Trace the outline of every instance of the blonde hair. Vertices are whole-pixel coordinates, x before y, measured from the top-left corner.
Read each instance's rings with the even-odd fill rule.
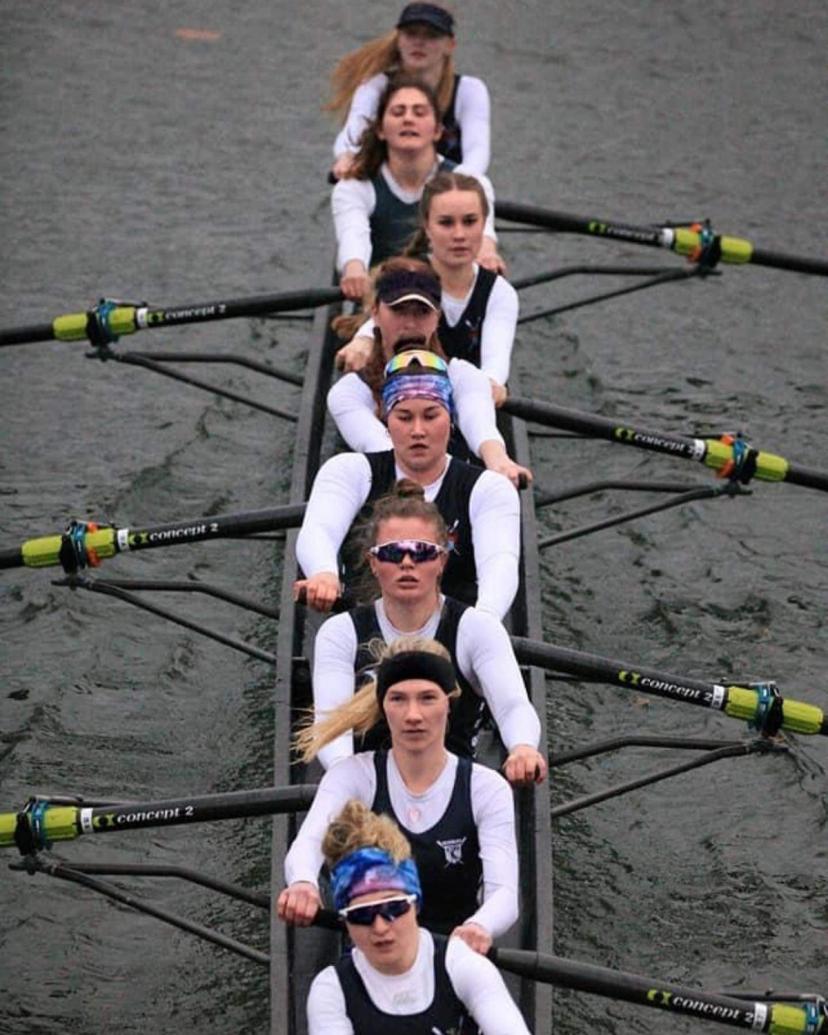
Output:
[[[322,748],[347,732],[366,733],[383,719],[376,692],[376,679],[372,679],[357,691],[352,698],[314,723],[311,715],[293,736],[293,749],[301,762],[308,763],[314,759]],[[401,637],[389,644],[379,639],[372,640],[368,645],[370,652],[378,662],[403,652],[412,651],[430,653],[451,661],[449,651],[437,641],[423,637]],[[454,698],[460,695],[460,687],[456,685],[449,697]]]
[[[329,869],[347,855],[361,848],[374,847],[385,850],[397,864],[411,857],[410,843],[397,825],[388,815],[376,815],[362,802],[356,799],[350,799],[339,814],[330,822],[322,843],[322,852]]]
[[[330,77],[331,97],[322,109],[338,114],[341,121],[345,121],[356,89],[365,82],[381,72],[389,76],[402,72],[401,57],[398,45],[398,31],[396,28],[381,36],[373,39],[355,50],[348,53],[337,63]],[[455,68],[452,53],[446,57],[436,92],[439,109],[444,112],[450,103],[454,86]]]

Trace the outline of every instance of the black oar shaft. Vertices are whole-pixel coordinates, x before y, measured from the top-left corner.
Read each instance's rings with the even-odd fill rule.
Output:
[[[528,421],[535,421],[578,434],[607,440],[686,458],[699,460],[703,458],[699,453],[699,440],[689,437],[637,429],[605,417],[562,407],[535,399],[511,396],[502,404],[502,410]]]
[[[785,480],[792,483],[805,487],[814,488],[823,491],[828,491],[828,473],[818,470],[804,467],[794,464],[789,464],[786,474]]]
[[[741,439],[725,436],[720,439],[705,439],[639,428],[598,415],[557,406],[540,400],[515,396],[507,398],[501,407],[504,411],[520,418],[578,434],[703,463],[725,475],[746,483],[752,477],[766,481],[783,481],[828,492],[828,473],[792,464],[783,457],[753,449]]]
[[[148,308],[146,315],[146,327],[153,327],[177,325],[293,311],[333,304],[343,299],[340,289],[332,287],[282,293],[277,295],[254,296],[166,308]]]
[[[660,228],[639,226],[610,222],[579,215],[498,199],[495,208],[495,213],[498,218],[524,223],[564,233],[582,234],[632,242],[653,247],[665,247],[666,243],[663,232]]]
[[[35,799],[20,813],[0,813],[0,847],[16,846],[25,854],[42,849],[55,841],[73,840],[81,835],[170,826],[230,819],[246,818],[305,810],[311,805],[317,785],[298,784],[293,786],[268,788],[148,802],[87,806],[82,805],[52,805],[48,799]]]
[[[0,569],[23,566],[44,567],[62,564],[66,570],[73,571],[125,551],[131,551],[245,535],[297,527],[301,524],[306,504],[300,503],[255,511],[195,518],[141,529],[84,526],[80,529],[75,528],[75,536],[53,535],[27,540],[21,546],[0,551]]]
[[[573,650],[522,637],[512,637],[515,654],[519,662],[544,668],[552,668],[590,680],[596,680],[707,707],[718,707],[725,688],[712,683],[669,674],[597,655]]]
[[[24,344],[54,340],[53,324],[46,323],[34,325],[23,326],[6,330],[0,330],[0,346]]]
[[[516,658],[523,664],[530,665],[669,699],[721,711],[731,717],[745,721],[762,732],[775,733],[780,728],[795,733],[828,735],[828,718],[819,707],[795,700],[783,699],[774,686],[771,694],[770,684],[752,686],[733,684],[724,685],[652,669],[625,661],[573,650],[522,637],[512,637]],[[774,710],[772,697],[777,697],[778,711]]]
[[[828,275],[828,262],[816,259],[789,255],[762,249],[754,249],[750,260],[752,264],[810,274],[823,275]]]
[[[711,993],[629,973],[534,952],[495,948],[488,955],[500,968],[530,978],[562,987],[659,1009],[682,1015],[704,1019],[756,1031],[787,1030],[769,1027],[775,1007],[755,1002],[747,1002],[715,993]],[[784,1011],[795,1011],[801,1018],[804,1014],[803,1007],[786,1007]],[[802,1026],[789,1031],[806,1031]]]
[[[592,236],[658,248],[668,248],[695,261],[705,261],[705,256],[713,255],[712,261],[739,264],[752,264],[809,274],[828,275],[828,261],[785,254],[755,247],[751,241],[741,238],[715,234],[706,227],[704,237],[696,227],[682,226],[642,226],[577,215],[498,199],[495,207],[496,217],[559,232]],[[715,249],[711,254],[707,248],[708,244],[715,244]]]
[[[215,301],[165,308],[105,301],[88,311],[65,314],[57,317],[50,323],[0,330],[0,346],[50,340],[106,342],[114,341],[120,336],[146,329],[289,312],[333,304],[343,299],[340,289],[331,287]]]

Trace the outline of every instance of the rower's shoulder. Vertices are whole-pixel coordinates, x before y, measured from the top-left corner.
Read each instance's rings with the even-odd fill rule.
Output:
[[[509,479],[499,472],[485,469],[481,473],[474,488],[483,493],[506,500],[519,499],[516,488]]]
[[[489,91],[484,81],[479,77],[463,73],[459,75],[458,90],[458,101],[464,99],[463,94],[471,100],[478,99],[485,99],[488,103],[489,97]]]
[[[363,98],[374,97],[378,100],[388,83],[388,78],[387,74],[383,72],[379,72],[367,79],[363,80],[355,90],[355,96],[359,95]]]
[[[496,770],[479,762],[473,761],[471,765],[471,784],[473,797],[479,804],[502,805],[511,811],[513,799],[511,787],[503,775]]]
[[[343,1021],[348,1024],[351,1031],[353,1030],[347,1017],[345,997],[335,966],[331,965],[318,972],[311,984],[306,1005],[309,1031],[318,1031],[334,1032],[347,1029],[337,1028]]]
[[[324,473],[329,475],[352,471],[356,472],[370,470],[370,462],[365,453],[354,451],[337,453],[325,460],[320,469],[320,474]]]

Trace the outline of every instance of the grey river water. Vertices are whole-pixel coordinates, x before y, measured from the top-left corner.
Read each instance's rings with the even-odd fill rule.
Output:
[[[325,76],[335,57],[393,21],[398,7],[388,2],[123,3],[88,0],[18,3],[0,0],[1,327],[40,323],[108,296],[178,305],[324,284],[332,247],[324,174],[333,127],[320,108]],[[459,5],[459,68],[485,76],[495,103],[492,178],[499,196],[635,224],[699,217],[768,249],[825,258],[828,149],[828,8],[822,0],[477,1]],[[554,826],[557,953],[707,988],[828,990],[827,748],[823,739],[799,737],[787,755],[725,761],[560,820]],[[271,777],[271,669],[121,603],[52,586],[53,571],[12,570],[0,577],[0,809],[15,809],[34,791],[138,800],[265,785]],[[826,497],[812,489],[759,484],[743,499],[700,502],[545,551],[544,618],[548,640],[700,678],[776,679],[787,694],[828,708]],[[720,277],[662,288],[526,325],[515,358],[532,395],[675,433],[743,431],[753,443],[809,467],[826,468],[826,281],[776,270],[728,267]],[[48,343],[1,349],[0,548],[62,529],[69,517],[94,517],[133,526],[267,506],[286,498],[292,426],[135,368],[85,359],[82,345]],[[8,872],[0,870],[0,1031],[15,1035],[163,1031],[249,1033],[267,1030],[267,983],[261,969],[60,882]],[[727,738],[749,735],[715,714],[609,688],[548,683],[551,751],[628,731]],[[268,823],[261,821],[105,838],[64,847],[66,858],[181,863],[261,889],[268,882]],[[125,577],[202,578],[273,600],[279,581],[273,546],[232,542],[150,552],[109,562],[103,573]],[[703,469],[609,445],[536,440],[534,473],[547,489],[599,477],[709,480]],[[243,321],[150,334],[121,347],[237,351],[302,371],[306,329],[301,323]],[[513,276],[572,263],[676,263],[657,252],[593,240],[532,234],[504,237]],[[694,1033],[707,1025],[582,995],[556,994],[557,1032]],[[266,923],[246,909],[164,882],[145,890],[151,900],[266,947]],[[556,772],[549,791],[556,803],[658,767],[664,758],[636,749]],[[178,607],[208,624],[272,648],[273,625],[196,597]],[[543,531],[554,532],[631,503],[615,494],[543,511]],[[527,313],[604,287],[594,276],[528,291],[521,304]],[[234,388],[290,409],[298,392],[230,369]]]

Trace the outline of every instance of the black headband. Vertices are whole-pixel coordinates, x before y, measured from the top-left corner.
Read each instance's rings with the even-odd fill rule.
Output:
[[[424,679],[435,683],[448,695],[456,688],[456,677],[452,663],[441,656],[433,653],[417,650],[401,652],[384,660],[377,669],[376,684],[377,699],[381,708],[386,694],[391,686],[409,679]]]

